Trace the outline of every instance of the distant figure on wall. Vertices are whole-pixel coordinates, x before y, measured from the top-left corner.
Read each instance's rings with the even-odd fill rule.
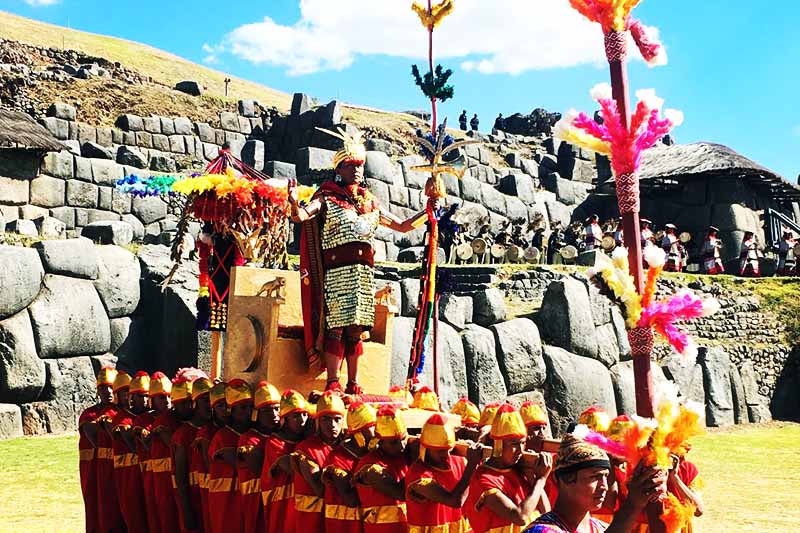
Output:
[[[705,241],[701,252],[703,257],[703,269],[706,274],[723,274],[725,271],[722,261],[720,251],[722,247],[722,242],[718,237],[719,228],[711,225],[708,230],[708,235]]]
[[[759,258],[759,253],[758,244],[753,232],[747,231],[744,234],[744,239],[740,251],[740,270],[739,275],[745,277],[760,277]]]
[[[466,110],[462,110],[462,112],[459,116],[458,120],[459,122],[459,126],[461,131],[467,131],[467,114]]]
[[[478,131],[479,125],[479,120],[476,113],[475,113],[470,121],[470,126],[472,131]]]
[[[494,129],[498,131],[505,131],[505,120],[501,112],[495,120],[494,125]]]

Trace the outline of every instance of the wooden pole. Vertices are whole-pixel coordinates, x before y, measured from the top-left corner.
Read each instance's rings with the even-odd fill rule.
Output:
[[[433,302],[434,307],[432,311],[433,312],[432,333],[432,341],[433,345],[432,349],[433,357],[433,374],[434,390],[438,398],[439,395],[439,382],[438,359],[438,329],[439,307],[439,297],[437,293],[434,297]]]
[[[222,355],[221,351],[222,347],[221,338],[221,331],[212,331],[211,334],[211,380],[222,379]]]

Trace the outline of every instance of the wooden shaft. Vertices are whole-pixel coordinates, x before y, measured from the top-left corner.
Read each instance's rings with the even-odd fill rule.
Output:
[[[457,441],[451,453],[457,456],[466,457],[468,450],[473,443],[470,441]],[[553,439],[543,439],[543,443],[541,452],[556,453],[562,441]],[[533,466],[538,459],[539,453],[525,450],[520,460],[524,466]],[[492,455],[492,450],[491,446],[481,445],[484,459],[489,459]],[[408,436],[408,442],[415,442],[419,440],[420,436]]]
[[[222,379],[221,335],[221,331],[212,331],[211,336],[211,379]]]

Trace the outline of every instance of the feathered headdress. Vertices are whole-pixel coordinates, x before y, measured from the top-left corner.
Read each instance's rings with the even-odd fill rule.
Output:
[[[334,155],[333,162],[333,168],[335,169],[342,163],[348,161],[354,161],[364,164],[366,157],[366,151],[363,139],[363,133],[357,130],[352,136],[340,127],[335,131],[317,127],[317,129],[343,141],[343,147]]]

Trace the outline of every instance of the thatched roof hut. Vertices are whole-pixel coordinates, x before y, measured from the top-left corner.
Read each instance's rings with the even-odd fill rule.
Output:
[[[0,149],[13,149],[43,152],[60,151],[65,148],[50,132],[25,113],[0,109]]]
[[[789,182],[773,171],[745,157],[728,147],[718,144],[701,142],[697,143],[667,146],[658,146],[644,152],[640,172],[640,185],[643,190],[671,189],[688,181],[717,177],[738,178],[744,181],[759,193],[779,202],[800,202],[800,187]]]

